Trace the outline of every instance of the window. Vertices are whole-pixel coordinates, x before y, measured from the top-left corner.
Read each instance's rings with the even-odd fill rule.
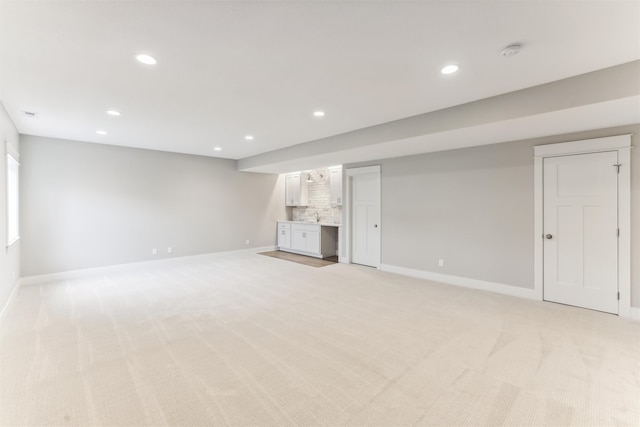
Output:
[[[9,246],[19,239],[19,182],[19,164],[15,157],[10,154],[7,154],[7,236],[7,246]]]

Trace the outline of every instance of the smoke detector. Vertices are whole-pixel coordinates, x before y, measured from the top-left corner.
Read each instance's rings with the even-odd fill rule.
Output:
[[[501,53],[504,57],[508,57],[513,56],[519,53],[522,47],[521,44],[515,43],[517,44],[511,44],[504,48],[501,52]]]

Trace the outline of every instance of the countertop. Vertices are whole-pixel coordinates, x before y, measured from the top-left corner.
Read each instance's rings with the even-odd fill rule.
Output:
[[[283,220],[279,220],[276,222],[281,223],[299,224],[310,225],[316,225],[325,226],[336,227],[340,227],[343,225],[338,223],[320,222],[299,221]]]

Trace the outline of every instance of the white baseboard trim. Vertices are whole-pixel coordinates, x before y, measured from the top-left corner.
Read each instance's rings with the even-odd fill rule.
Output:
[[[146,265],[152,265],[154,264],[158,266],[169,265],[174,262],[200,258],[224,256],[242,253],[255,253],[275,250],[275,246],[268,246],[253,248],[211,253],[169,258],[165,258],[157,260],[150,260],[131,263],[120,264],[91,268],[46,274],[41,275],[27,276],[20,279],[17,286],[26,286],[37,285],[50,282],[60,281],[116,272],[125,268]]]
[[[443,274],[397,266],[385,264],[381,264],[380,269],[383,271],[413,277],[429,280],[442,283],[474,289],[488,291],[516,297],[539,300],[534,290],[498,283],[485,281],[450,275]]]
[[[18,280],[14,286],[12,291],[9,297],[4,306],[0,312],[0,323],[4,318],[4,317],[8,311],[8,309],[13,302],[17,294],[18,290],[20,286],[20,281]]]
[[[634,307],[630,307],[630,313],[629,319],[636,322],[640,322],[640,308]]]

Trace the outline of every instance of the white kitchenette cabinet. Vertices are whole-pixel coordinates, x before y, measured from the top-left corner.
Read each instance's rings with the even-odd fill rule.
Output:
[[[342,188],[342,177],[343,173],[341,165],[340,167],[333,167],[329,168],[329,177],[330,199],[330,205],[333,207],[338,207],[343,205]]]
[[[308,184],[306,180],[307,175],[300,172],[285,174],[285,201],[286,206],[308,206]]]
[[[278,240],[277,238],[279,248],[287,249],[291,249],[291,225],[288,223],[280,223],[279,221],[278,226]]]
[[[336,248],[338,236],[338,224],[325,224],[305,223],[293,221],[278,221],[277,225],[278,235],[278,249],[284,251],[320,258],[324,258],[336,255]]]
[[[291,231],[292,235],[291,244],[291,249],[302,252],[318,255],[320,255],[320,226],[316,225],[298,224],[291,224]]]

